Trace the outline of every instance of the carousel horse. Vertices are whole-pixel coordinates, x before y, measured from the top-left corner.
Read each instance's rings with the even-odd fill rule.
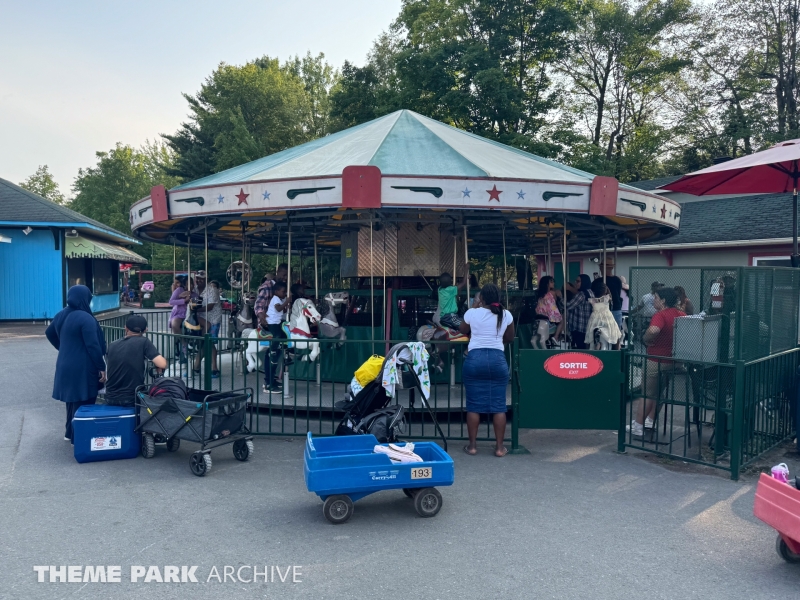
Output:
[[[531,343],[533,349],[548,349],[548,342],[552,334],[555,333],[555,326],[551,326],[549,319],[541,315],[536,315],[532,324],[533,336],[532,334]]]
[[[416,332],[416,340],[426,344],[426,348],[432,347],[432,355],[435,355],[438,361],[434,368],[439,373],[443,372],[444,364],[441,353],[449,351],[450,345],[443,346],[435,342],[469,342],[469,338],[457,330],[442,326],[438,321],[439,309],[433,314],[433,320],[422,326]]]
[[[336,305],[349,303],[349,296],[348,292],[327,293],[322,300],[322,317],[319,323],[319,332],[320,338],[334,339],[338,339],[337,347],[340,347],[342,342],[346,340],[346,328],[339,325],[335,311]]]
[[[252,329],[244,329],[240,336],[249,340],[245,352],[245,357],[247,365],[247,371],[251,372],[255,371],[258,365],[258,353],[267,351],[273,338],[272,334],[265,330],[259,327]]]
[[[309,349],[310,353],[302,357],[302,361],[315,361],[320,352],[320,344],[311,334],[309,325],[319,323],[321,317],[312,300],[305,298],[299,298],[293,303],[289,321],[283,323],[283,330],[291,341],[287,346],[299,350]]]
[[[242,301],[236,305],[236,310],[231,313],[230,318],[232,327],[231,330],[235,337],[243,337],[243,332],[254,327],[255,319],[254,306],[256,298],[256,294],[252,292],[242,296]]]

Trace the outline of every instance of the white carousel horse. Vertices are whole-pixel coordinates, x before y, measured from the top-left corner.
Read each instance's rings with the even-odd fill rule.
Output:
[[[283,322],[283,329],[289,339],[292,340],[287,346],[300,350],[310,349],[310,353],[303,356],[301,360],[314,362],[320,353],[320,343],[310,334],[310,324],[318,323],[321,317],[312,300],[305,298],[300,298],[293,303],[292,309],[288,323]]]
[[[255,371],[258,365],[258,354],[261,352],[266,352],[269,348],[270,343],[272,339],[272,335],[267,333],[262,334],[260,328],[254,329],[244,329],[241,337],[249,339],[245,352],[245,357],[247,364],[247,371],[251,372]]]
[[[531,344],[534,349],[547,349],[547,341],[549,340],[551,333],[551,327],[548,319],[544,318],[536,318],[533,322],[533,334],[531,340]]]
[[[322,307],[322,317],[319,323],[319,330],[320,338],[337,339],[341,342],[346,340],[346,328],[339,325],[335,311],[336,305],[349,303],[349,296],[348,292],[333,292],[323,296]],[[336,345],[341,346],[341,344]]]

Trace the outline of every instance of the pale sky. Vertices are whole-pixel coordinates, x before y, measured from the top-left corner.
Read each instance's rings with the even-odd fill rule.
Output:
[[[240,64],[266,54],[284,60],[296,54],[324,52],[328,61],[339,68],[345,59],[362,65],[374,39],[387,28],[399,12],[401,0],[228,0],[221,2],[175,0],[95,1],[0,0],[0,20],[4,34],[0,38],[0,177],[18,183],[47,163],[64,193],[71,196],[71,187],[79,168],[95,165],[95,151],[108,150],[118,142],[138,146],[161,133],[173,133],[188,114],[182,92],[193,94],[219,63]]]

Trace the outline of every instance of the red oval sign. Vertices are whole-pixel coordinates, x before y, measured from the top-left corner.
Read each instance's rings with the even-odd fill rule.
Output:
[[[565,352],[552,356],[545,361],[544,368],[546,372],[555,377],[566,379],[584,379],[592,377],[600,373],[603,368],[603,362],[595,356],[578,352]]]

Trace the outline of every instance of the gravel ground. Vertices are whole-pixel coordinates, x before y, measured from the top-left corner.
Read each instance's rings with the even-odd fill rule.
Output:
[[[332,526],[323,518],[320,499],[305,490],[302,473],[303,438],[257,438],[252,462],[237,463],[227,446],[214,452],[214,470],[202,480],[189,474],[190,445],[169,456],[162,447],[155,458],[77,465],[63,436],[63,405],[50,398],[55,356],[38,326],[0,330],[0,565],[0,599],[54,598],[109,599],[142,597],[209,599],[226,598],[464,598],[721,599],[797,597],[800,566],[785,564],[774,551],[775,533],[752,516],[755,472],[734,483],[718,472],[615,453],[615,432],[526,431],[522,440],[533,454],[495,459],[486,443],[475,458],[466,456],[455,441],[450,449],[456,465],[456,485],[441,489],[445,505],[437,518],[421,520],[401,492],[383,492],[357,502],[354,516],[346,525]],[[121,565],[123,583],[37,583],[34,565]],[[245,565],[298,567],[300,583],[207,581],[211,569]],[[158,584],[130,583],[130,566],[195,566],[198,583]],[[800,462],[790,456],[792,470],[800,473]]]

